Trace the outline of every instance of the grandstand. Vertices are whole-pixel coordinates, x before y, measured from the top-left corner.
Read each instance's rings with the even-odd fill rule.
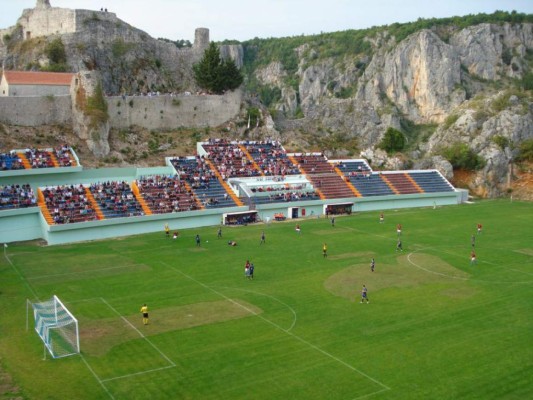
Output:
[[[166,158],[164,167],[146,168],[121,168],[84,170],[75,152],[68,145],[54,149],[33,149],[11,150],[0,154],[2,169],[0,173],[0,240],[4,242],[44,238],[49,244],[56,244],[160,231],[167,222],[172,230],[217,225],[222,221],[239,221],[238,216],[254,214],[260,220],[286,219],[384,209],[456,204],[466,200],[467,192],[455,189],[438,171],[374,171],[364,159],[330,160],[321,153],[289,153],[276,141],[230,141],[223,139],[212,139],[197,143],[197,155]]]

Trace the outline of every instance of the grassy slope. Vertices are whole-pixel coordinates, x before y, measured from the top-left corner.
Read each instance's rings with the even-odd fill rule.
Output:
[[[224,229],[224,239],[216,240],[216,227],[181,232],[179,240],[165,239],[163,233],[77,245],[44,248],[23,244],[7,248],[11,266],[4,258],[0,263],[0,294],[5,311],[1,317],[0,355],[4,364],[29,399],[60,398],[93,399],[251,399],[354,399],[358,398],[387,399],[467,398],[472,399],[521,399],[533,396],[531,373],[533,251],[531,240],[532,204],[492,201],[471,205],[434,209],[388,211],[383,225],[378,223],[378,213],[367,213],[336,219],[336,228],[323,219],[301,221],[302,235],[296,235],[292,222]],[[34,332],[25,333],[25,299],[35,294],[43,300],[57,293],[80,319],[82,356],[42,362],[42,345]],[[478,266],[469,266],[470,238],[478,221],[484,224],[484,233],[477,237]],[[256,279],[252,282],[243,278],[243,265],[247,258],[256,264]],[[151,309],[151,325],[143,327],[138,309],[145,301]],[[395,253],[396,223],[402,223],[404,253]],[[369,287],[370,305],[359,304],[359,291],[363,283]],[[324,259],[321,253],[322,242],[328,242],[329,257]],[[202,249],[194,246],[194,234],[202,234]],[[376,257],[376,273],[369,272],[370,257]],[[267,245],[258,246],[262,228],[266,233]],[[225,244],[231,238],[240,244],[234,248]]]

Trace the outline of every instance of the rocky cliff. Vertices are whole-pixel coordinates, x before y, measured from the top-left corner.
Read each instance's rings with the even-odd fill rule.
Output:
[[[354,30],[353,38],[367,43],[359,52],[341,51],[329,56],[334,38],[325,36],[302,38],[295,42],[290,56],[268,58],[258,42],[245,44],[245,50],[257,54],[250,67],[249,84],[267,102],[281,136],[292,137],[298,132],[306,132],[307,144],[331,142],[339,138],[346,142],[355,140],[357,144],[350,154],[362,154],[374,160],[374,167],[394,168],[417,167],[437,167],[448,176],[453,175],[450,163],[439,156],[445,148],[455,143],[464,143],[482,160],[470,188],[481,195],[496,196],[505,192],[510,178],[510,164],[517,153],[517,144],[533,139],[533,88],[527,84],[529,77],[533,77],[533,23],[527,22],[480,23],[462,28],[452,25],[438,25],[418,30],[400,40],[385,28],[362,37]],[[406,135],[407,144],[402,154],[388,155],[377,148],[390,126]],[[349,153],[342,146],[337,146],[337,155]],[[297,68],[291,68],[296,57]],[[346,34],[336,40],[346,40]]]

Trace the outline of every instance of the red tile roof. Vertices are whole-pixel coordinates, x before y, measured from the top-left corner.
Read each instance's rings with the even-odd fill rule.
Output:
[[[47,85],[70,86],[72,78],[75,74],[71,73],[40,72],[24,71],[8,71],[4,71],[4,76],[8,83],[12,85]]]

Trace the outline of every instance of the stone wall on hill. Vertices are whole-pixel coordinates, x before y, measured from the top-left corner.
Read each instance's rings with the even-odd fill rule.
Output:
[[[240,109],[242,93],[239,89],[222,95],[188,95],[182,94],[175,96],[166,95],[154,96],[113,96],[107,98],[111,127],[120,129],[135,125],[148,129],[174,129],[180,127],[214,127],[222,124],[236,116]]]
[[[0,122],[7,125],[26,126],[55,125],[68,124],[72,123],[71,96],[50,96],[40,97],[36,96],[30,97],[0,97]]]

